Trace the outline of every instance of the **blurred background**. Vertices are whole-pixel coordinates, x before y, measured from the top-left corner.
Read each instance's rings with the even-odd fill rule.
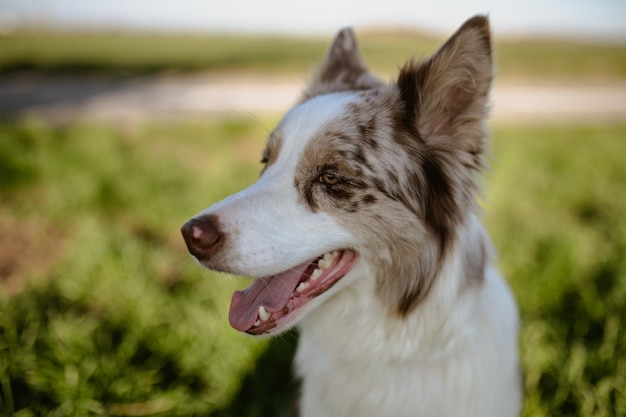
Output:
[[[626,137],[626,2],[621,0],[575,1],[556,0],[516,2],[443,0],[435,2],[392,0],[376,3],[319,0],[311,4],[283,1],[145,1],[0,0],[0,416],[281,416],[299,388],[290,369],[297,332],[264,342],[240,335],[228,326],[227,313],[232,292],[249,284],[247,280],[204,271],[188,256],[178,229],[191,215],[256,180],[264,139],[283,113],[297,100],[304,83],[340,27],[354,26],[365,61],[382,79],[393,79],[406,58],[428,56],[467,18],[479,12],[491,15],[498,77],[493,90],[491,165],[481,202],[485,209],[485,221],[499,251],[498,263],[515,292],[522,315],[520,346],[526,386],[525,416],[626,416]]]

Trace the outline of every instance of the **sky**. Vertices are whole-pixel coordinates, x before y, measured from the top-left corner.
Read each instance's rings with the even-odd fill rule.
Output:
[[[45,24],[52,26],[127,29],[251,32],[275,33],[300,35],[313,34],[331,34],[341,27],[352,26],[358,28],[393,27],[425,30],[443,34],[452,31],[467,18],[478,13],[490,14],[493,29],[496,34],[519,36],[538,35],[555,35],[594,39],[600,38],[626,40],[626,0],[387,0],[195,0],[0,0],[0,29],[7,30],[25,23]]]

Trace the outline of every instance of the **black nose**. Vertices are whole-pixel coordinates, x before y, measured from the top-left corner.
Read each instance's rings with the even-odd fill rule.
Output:
[[[214,216],[208,216],[206,217],[195,218],[190,220],[182,226],[181,231],[189,251],[195,257],[200,260],[205,260],[220,247],[223,240],[223,236],[219,229],[217,222]]]

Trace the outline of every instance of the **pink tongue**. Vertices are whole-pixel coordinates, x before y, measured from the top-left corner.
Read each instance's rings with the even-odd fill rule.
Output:
[[[251,328],[257,319],[259,307],[262,306],[269,312],[274,313],[282,310],[287,303],[302,275],[311,263],[307,262],[285,272],[273,276],[256,279],[252,285],[243,291],[237,291],[233,294],[229,314],[229,321],[232,327],[240,331],[245,331]]]

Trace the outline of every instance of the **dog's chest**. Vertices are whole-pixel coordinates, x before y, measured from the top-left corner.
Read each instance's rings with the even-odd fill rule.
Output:
[[[499,301],[491,304],[477,302],[478,310],[469,308],[475,303],[457,303],[452,327],[437,323],[429,308],[415,316],[417,322],[390,331],[389,324],[376,308],[376,303],[359,293],[344,291],[303,320],[296,362],[298,371],[303,380],[301,404],[302,417],[331,416],[356,416],[360,417],[377,416],[401,417],[420,416],[508,417],[518,415],[520,400],[519,378],[516,361],[516,339],[510,336],[516,331],[516,313],[510,295],[500,280],[494,275],[487,280],[483,294],[487,298]],[[354,309],[346,310],[345,305],[351,305]]]
[[[498,417],[515,416],[517,397],[505,398],[515,391],[507,383],[497,387],[497,380],[490,370],[480,369],[483,358],[462,354],[454,355],[429,363],[423,360],[407,361],[400,363],[368,363],[339,360],[325,356],[323,352],[312,347],[302,346],[307,353],[299,352],[298,363],[303,379],[301,403],[301,417],[333,416],[338,417],[378,417],[382,416],[401,417],[430,416]],[[480,379],[492,380],[486,383]]]
[[[446,374],[446,369],[439,364],[368,364],[358,366],[354,363],[340,363],[321,356],[309,358],[310,362],[305,368],[302,403],[302,417],[325,416],[356,416],[360,417],[377,416],[448,416],[473,415],[467,413],[468,399],[472,398],[472,375],[460,374],[453,378]],[[459,409],[462,403],[465,409]],[[443,398],[454,399],[448,401]]]
[[[334,306],[330,302],[325,313],[312,315],[315,322],[313,328],[307,329],[308,319],[304,324],[296,360],[299,372],[303,378],[302,417],[323,416],[412,416],[419,415],[438,416],[461,415],[454,402],[442,405],[442,397],[456,398],[469,395],[458,390],[471,388],[471,375],[458,374],[451,378],[445,365],[438,361],[431,362],[404,357],[406,352],[416,351],[413,338],[393,337],[384,334],[380,327],[371,326],[372,318],[367,316],[368,312],[377,315],[371,310],[350,317],[342,316],[341,322],[350,326],[337,326],[337,315],[329,314]],[[449,358],[445,361],[455,369],[463,369],[462,365],[450,363],[455,360],[462,362],[465,358]],[[334,328],[330,326],[334,316]],[[465,366],[472,373],[471,367]]]

